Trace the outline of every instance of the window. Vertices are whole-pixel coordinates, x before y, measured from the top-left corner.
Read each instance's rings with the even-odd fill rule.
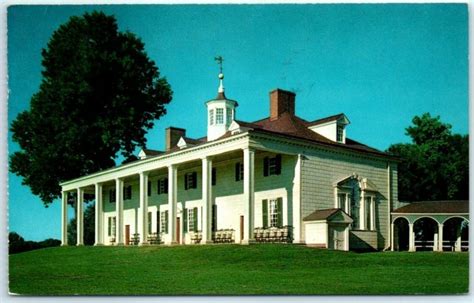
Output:
[[[365,196],[365,214],[366,226],[366,230],[373,230],[375,229],[374,215],[372,212],[372,208],[373,209],[375,205],[371,205],[374,203],[374,200],[372,196]]]
[[[351,214],[351,210],[350,209],[349,204],[351,200],[351,194],[347,192],[342,191],[341,193],[339,189],[338,190],[336,204],[335,208],[339,208],[343,210],[348,214],[350,215]]]
[[[350,204],[351,206],[351,216],[353,220],[352,227],[354,229],[358,229],[360,228],[359,215],[359,210],[360,208],[359,203],[359,199],[358,199],[353,196],[351,196]]]
[[[212,186],[215,186],[216,185],[217,177],[217,172],[215,167],[212,168],[211,178],[211,182]]]
[[[190,173],[186,173],[184,176],[184,184],[185,190],[198,188],[197,187],[197,174],[196,172],[192,172]]]
[[[233,119],[233,115],[232,110],[231,108],[227,108],[226,111],[226,125],[230,125]]]
[[[148,234],[151,234],[152,232],[152,212],[148,212],[147,225],[148,229],[146,230],[148,230]]]
[[[198,209],[199,208],[195,207],[194,208],[186,210],[187,214],[187,231],[194,232],[198,231],[197,230],[198,224],[197,225],[198,214],[197,216]]]
[[[109,189],[109,203],[113,203],[116,202],[116,193],[115,189],[111,189],[110,191]]]
[[[110,237],[115,236],[116,232],[116,217],[108,217],[108,236]]]
[[[337,142],[343,142],[343,138],[344,126],[338,124],[337,127],[337,139],[336,137]]]
[[[132,187],[130,184],[129,186],[125,186],[123,189],[123,194],[124,200],[130,200],[132,197]]]
[[[167,194],[168,192],[168,179],[166,178],[162,178],[164,179],[159,179],[157,183],[157,192],[159,195],[162,194]]]
[[[152,188],[151,189],[152,183],[149,181],[148,180],[147,187],[147,195],[150,196],[151,196]]]
[[[243,163],[239,162],[238,161],[235,165],[235,181],[239,181],[243,180],[244,172],[244,170]]]
[[[266,199],[262,201],[262,222],[264,228],[271,227],[281,227],[283,222],[283,218],[282,211],[283,211],[282,204],[282,198],[272,199],[268,200]]]
[[[168,232],[168,211],[165,211],[160,213],[160,231],[166,233]]]
[[[336,208],[345,209],[346,195],[347,194],[341,193],[343,194],[338,194],[337,197],[338,197],[337,200],[337,204]]]
[[[216,111],[216,124],[222,124],[224,123],[223,119],[224,121],[224,109],[222,108],[217,108]]]
[[[213,125],[214,123],[214,110],[212,109],[210,110],[209,111],[209,125]]]
[[[276,175],[280,175],[281,173],[281,155],[277,155],[273,158],[267,157],[264,158],[264,176]]]

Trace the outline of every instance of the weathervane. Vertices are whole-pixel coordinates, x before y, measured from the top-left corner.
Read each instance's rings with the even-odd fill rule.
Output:
[[[220,56],[217,56],[213,59],[219,64],[220,70],[221,75],[223,72],[223,67],[222,65],[224,60],[223,57],[219,55]]]

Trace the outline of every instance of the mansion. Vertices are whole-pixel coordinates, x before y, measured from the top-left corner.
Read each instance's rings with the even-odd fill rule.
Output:
[[[217,97],[206,102],[207,124],[207,136],[200,138],[187,138],[185,129],[173,127],[166,128],[166,149],[162,151],[142,149],[139,154],[139,160],[71,180],[62,183],[62,244],[67,246],[67,197],[74,196],[76,200],[77,232],[77,245],[83,245],[84,218],[84,193],[95,195],[95,245],[152,245],[231,243],[246,244],[264,242],[299,243],[318,247],[342,250],[374,249],[379,250],[393,248],[391,212],[398,206],[397,178],[397,158],[348,138],[346,131],[350,122],[344,113],[311,121],[298,117],[295,112],[295,94],[281,89],[270,91],[269,114],[267,118],[251,122],[236,120],[237,102],[226,97],[221,72]]]

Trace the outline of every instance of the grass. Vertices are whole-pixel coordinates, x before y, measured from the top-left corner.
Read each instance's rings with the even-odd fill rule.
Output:
[[[22,253],[9,256],[9,285],[11,293],[31,295],[228,295],[283,294],[287,295],[308,294],[454,294],[468,292],[468,253],[440,253],[426,252],[410,253],[384,252],[360,254],[351,252],[328,251],[293,245],[262,244],[248,246],[224,245],[158,247],[55,247]]]

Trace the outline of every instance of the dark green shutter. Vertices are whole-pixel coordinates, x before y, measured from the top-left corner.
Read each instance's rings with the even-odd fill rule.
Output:
[[[151,234],[152,232],[152,212],[148,212],[148,218],[147,218],[148,220],[147,225],[148,233]]]
[[[278,198],[277,201],[277,212],[278,216],[277,217],[278,219],[277,223],[278,227],[281,227],[283,224],[283,211],[282,198]]]
[[[192,231],[196,232],[198,229],[197,230],[198,224],[198,209],[196,206],[193,210],[193,220],[194,230]]]
[[[268,176],[269,168],[269,159],[270,158],[266,157],[264,158],[263,173],[264,176]]]
[[[193,188],[197,188],[197,172],[193,172],[192,174],[193,182]]]
[[[157,193],[158,195],[161,194],[160,188],[160,184],[161,180],[157,180]]]
[[[150,196],[151,196],[152,188],[151,189],[152,184],[149,180],[147,183],[147,195]]]
[[[188,230],[188,209],[185,208],[183,211],[183,232],[187,232]]]
[[[188,190],[188,173],[184,174],[184,186],[185,190]]]
[[[160,227],[161,222],[160,211],[157,211],[157,233],[160,233],[160,229],[161,225]]]
[[[170,220],[169,216],[169,212],[167,209],[165,212],[166,223],[165,226],[165,233],[168,233],[169,227],[169,220]]]
[[[128,199],[132,199],[132,187],[131,184],[128,188]]]
[[[266,199],[265,198],[262,202],[262,217],[263,227],[266,228],[268,227],[268,200]]]
[[[111,229],[112,217],[108,217],[108,236],[111,236]]]
[[[212,167],[212,175],[211,182],[213,186],[217,184],[216,183],[217,174],[215,166],[213,169]]]
[[[213,204],[212,207],[212,222],[211,227],[212,231],[216,231],[217,227],[217,205]]]
[[[235,165],[235,181],[240,181],[240,162],[237,162]]]
[[[166,193],[167,195],[168,191],[168,178],[166,178],[163,180],[164,184],[164,189],[163,193]]]
[[[276,156],[276,164],[275,162],[276,168],[276,175],[280,175],[281,173],[281,166],[282,158],[280,154],[279,154],[277,155]]]

